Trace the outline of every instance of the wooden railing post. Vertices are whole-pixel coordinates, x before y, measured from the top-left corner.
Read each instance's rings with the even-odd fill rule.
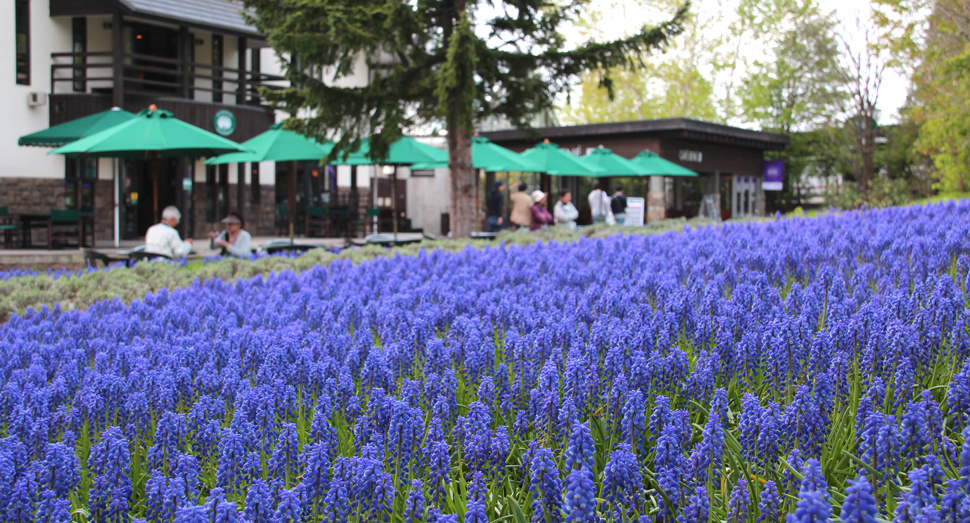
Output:
[[[246,53],[247,39],[242,37],[238,38],[238,48],[237,52],[238,62],[238,93],[236,99],[236,104],[245,104],[247,100],[247,84]]]
[[[186,99],[190,98],[189,88],[191,71],[192,53],[192,48],[193,44],[191,35],[187,26],[180,26],[179,31],[180,56],[181,84],[181,97]]]
[[[113,106],[123,108],[124,102],[124,64],[123,60],[124,44],[123,17],[121,10],[116,10],[113,16],[112,33],[113,31],[113,64],[114,68],[113,89]]]

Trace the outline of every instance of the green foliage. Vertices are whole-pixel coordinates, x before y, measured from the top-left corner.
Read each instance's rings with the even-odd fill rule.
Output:
[[[839,49],[835,36],[836,22],[832,14],[823,14],[814,0],[786,1],[791,19],[799,21],[780,34],[768,60],[755,62],[740,90],[742,113],[748,121],[759,123],[762,129],[786,133],[818,129],[830,124],[839,116],[845,99],[844,82],[839,63]]]
[[[245,0],[244,5],[253,10],[252,20],[276,50],[294,87],[276,91],[264,90],[264,96],[282,110],[307,116],[290,120],[288,126],[310,136],[338,139],[334,155],[355,147],[362,137],[371,135],[371,155],[375,160],[384,157],[388,145],[399,137],[402,130],[425,124],[440,124],[439,117],[476,121],[496,114],[518,127],[526,127],[533,116],[552,108],[555,95],[572,85],[575,78],[587,70],[640,66],[639,54],[664,44],[670,36],[679,34],[686,7],[680,8],[670,20],[656,27],[643,27],[632,36],[604,41],[590,41],[568,50],[560,27],[574,18],[587,1],[528,0],[504,3],[489,2],[488,17],[484,16],[486,2],[458,0],[423,0],[416,3],[403,0]],[[349,76],[366,65],[372,77],[362,85],[351,85]],[[461,104],[460,114],[443,113],[441,105]],[[601,81],[608,89],[613,83],[607,74]]]
[[[918,134],[913,144],[914,155],[919,159],[926,157],[930,159],[936,181],[933,188],[945,192],[970,190],[970,156],[967,145],[970,141],[970,109],[966,103],[970,98],[970,76],[967,65],[970,60],[970,29],[966,22],[970,14],[970,4],[956,0],[876,0],[873,20],[881,31],[881,45],[892,52],[894,57],[893,65],[912,76],[912,83],[910,107],[902,113],[904,120],[918,127]]]
[[[392,248],[374,246],[346,249],[338,254],[322,249],[315,249],[297,258],[269,257],[253,261],[227,258],[217,262],[183,268],[167,262],[141,263],[130,269],[121,267],[89,272],[79,276],[52,279],[45,274],[10,278],[0,281],[0,323],[5,322],[11,314],[23,313],[29,306],[36,309],[58,305],[64,310],[73,309],[83,310],[95,302],[117,298],[126,303],[143,298],[146,293],[153,293],[163,288],[174,289],[183,288],[215,277],[227,281],[287,270],[298,272],[319,265],[327,265],[336,260],[348,260],[355,264],[378,257],[400,255],[413,256],[424,250],[438,249],[454,252],[467,248],[485,248],[490,245],[524,246],[540,242],[576,241],[583,237],[603,237],[615,234],[655,234],[680,230],[688,224],[700,225],[706,221],[674,219],[649,224],[643,227],[626,227],[602,225],[585,228],[579,232],[562,227],[554,227],[541,233],[503,232],[495,243],[484,240],[446,240],[428,241]]]

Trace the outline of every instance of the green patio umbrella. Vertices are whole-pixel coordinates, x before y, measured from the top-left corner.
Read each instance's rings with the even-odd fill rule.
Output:
[[[209,165],[271,161],[279,162],[316,161],[320,160],[330,153],[333,147],[333,142],[321,143],[291,130],[283,129],[283,122],[279,122],[271,126],[269,130],[241,144],[244,147],[254,152],[242,153],[237,152],[225,154],[208,159],[205,163]],[[294,238],[295,218],[295,170],[291,164],[288,170],[289,185],[288,206],[289,232],[291,242]]]
[[[659,157],[655,153],[648,151],[643,151],[634,158],[630,160],[631,163],[649,172],[648,176],[682,176],[695,177],[699,175],[696,172]]]
[[[56,149],[48,154],[61,154],[76,158],[86,157],[93,158],[106,157],[136,159],[152,159],[153,211],[156,219],[158,215],[157,159],[161,158],[213,156],[234,152],[252,152],[234,142],[177,119],[171,112],[158,109],[153,105],[129,120]]]
[[[603,147],[599,147],[580,158],[583,162],[592,167],[599,168],[602,172],[591,176],[598,177],[605,177],[644,176],[652,173],[643,168]]]
[[[234,152],[210,158],[204,163],[207,165],[272,161],[305,161],[320,160],[330,153],[333,147],[333,142],[320,143],[297,132],[281,128],[284,123],[280,122],[271,126],[269,130],[239,145],[253,152]]]
[[[472,163],[474,169],[484,169],[488,171],[510,171],[539,172],[539,166],[523,158],[520,154],[498,145],[483,137],[475,136],[472,140]],[[425,169],[444,168],[448,167],[447,161],[438,163],[425,163],[412,165],[411,169]]]
[[[359,149],[349,154],[345,160],[341,154],[330,164],[337,165],[412,165],[418,163],[439,163],[448,161],[448,153],[435,147],[419,142],[413,138],[405,136],[390,145],[387,156],[382,160],[378,161],[371,159],[368,155],[370,151],[368,138],[364,138]]]
[[[110,110],[94,114],[53,126],[47,129],[20,137],[17,145],[26,146],[59,147],[110,128],[121,123],[127,122],[137,115],[116,107]]]
[[[364,138],[359,149],[349,154],[345,160],[341,154],[330,164],[334,165],[348,165],[352,166],[367,165],[406,165],[411,166],[415,164],[428,163],[437,164],[448,161],[448,152],[420,142],[410,137],[405,136],[390,145],[386,157],[382,160],[378,161],[371,159],[368,155],[369,151],[369,138]],[[393,227],[396,243],[398,230],[396,184],[397,178],[396,169],[392,174],[392,199]]]
[[[588,165],[577,157],[561,149],[556,145],[547,140],[523,152],[520,156],[537,167],[537,172],[543,172],[550,175],[565,176],[604,176],[602,169]]]

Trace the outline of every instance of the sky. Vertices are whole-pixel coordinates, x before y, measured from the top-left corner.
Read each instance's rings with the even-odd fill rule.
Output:
[[[667,17],[648,7],[661,4],[675,5],[677,0],[592,0],[593,8],[602,13],[602,18],[597,28],[605,37],[616,36],[634,31],[643,23],[655,23]],[[857,44],[863,40],[862,32],[855,22],[861,19],[864,23],[869,20],[870,4],[869,0],[817,0],[824,11],[835,11],[844,28],[841,33],[848,35],[851,44]],[[898,110],[905,102],[910,81],[894,70],[886,70],[876,106],[881,110],[880,123],[886,124],[898,122]],[[693,0],[693,11],[707,17],[712,10],[728,9],[732,0]],[[749,61],[768,58],[768,50],[750,46],[742,51]],[[586,40],[587,35],[579,29],[566,29],[565,33],[568,39],[576,43]],[[727,32],[729,21],[709,28],[714,32]]]

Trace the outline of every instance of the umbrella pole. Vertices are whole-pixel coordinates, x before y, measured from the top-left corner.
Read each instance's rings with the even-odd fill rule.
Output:
[[[392,175],[392,186],[391,190],[392,194],[393,229],[394,235],[394,243],[396,246],[398,239],[398,225],[397,202],[396,186],[397,178],[397,168],[395,165]]]
[[[153,155],[153,159],[151,165],[153,192],[153,215],[155,220],[161,220],[158,211],[158,152],[156,151]]]
[[[120,167],[120,162],[117,158],[113,159],[114,183],[114,247],[117,248],[120,246]]]
[[[289,237],[292,243],[295,236],[295,199],[296,171],[296,161],[291,161],[287,163],[288,183],[288,206],[289,228]]]

